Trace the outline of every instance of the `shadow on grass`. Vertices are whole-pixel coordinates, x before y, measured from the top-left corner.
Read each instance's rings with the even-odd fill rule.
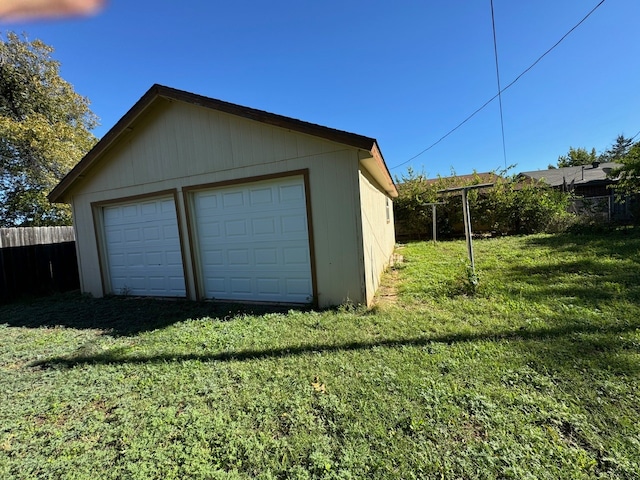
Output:
[[[508,271],[505,284],[529,284],[532,288],[524,288],[520,295],[534,301],[545,301],[549,298],[568,297],[578,300],[585,305],[596,307],[603,301],[626,300],[636,303],[640,302],[640,228],[614,230],[608,235],[584,235],[562,234],[544,237],[534,236],[525,239],[525,245],[534,248],[543,247],[558,253],[557,262],[551,254],[548,263],[541,265],[513,265]]]
[[[640,250],[640,227],[626,227],[624,228],[613,229],[606,234],[601,233],[585,234],[564,233],[547,236],[530,236],[525,239],[525,244],[534,247],[544,247],[559,251],[572,252],[580,254],[586,252],[600,256],[604,256],[621,257],[625,258],[634,257],[638,258],[638,254]]]
[[[551,366],[563,357],[571,364],[576,358],[594,356],[605,351],[611,354],[628,348],[637,349],[637,344],[620,341],[620,335],[637,331],[640,327],[640,319],[633,322],[623,322],[609,325],[575,324],[556,327],[527,330],[523,329],[509,331],[493,332],[449,334],[396,339],[383,339],[375,341],[357,341],[335,344],[312,344],[274,348],[225,351],[213,353],[166,354],[150,355],[121,355],[119,350],[93,355],[78,355],[67,357],[56,357],[32,363],[31,367],[46,368],[71,368],[77,366],[99,364],[147,364],[190,361],[213,362],[246,361],[268,358],[280,358],[297,356],[312,353],[326,353],[369,350],[377,348],[424,347],[435,344],[449,344],[479,342],[496,342],[505,341],[521,343],[528,343],[527,350],[531,351],[538,350],[549,358]],[[638,373],[640,366],[628,364],[611,365],[609,358],[602,360],[607,364],[603,367],[609,370],[612,366],[632,373]]]
[[[572,297],[580,300],[586,305],[596,306],[603,301],[620,300],[627,300],[636,303],[640,303],[640,277],[637,272],[638,266],[611,262],[604,258],[592,258],[568,262],[552,263],[542,266],[531,266],[521,265],[515,266],[509,270],[506,276],[507,284],[529,285],[533,288],[523,290],[519,295],[534,301],[546,301],[550,298]]]
[[[0,306],[0,324],[6,324],[12,327],[41,328],[46,327],[59,327],[101,330],[106,334],[114,336],[130,336],[146,331],[160,329],[181,321],[206,317],[219,320],[229,320],[241,314],[258,314],[288,311],[289,308],[279,307],[251,306],[232,304],[219,304],[208,302],[196,302],[184,300],[168,300],[116,297],[94,298],[76,293],[66,293],[20,301]]]

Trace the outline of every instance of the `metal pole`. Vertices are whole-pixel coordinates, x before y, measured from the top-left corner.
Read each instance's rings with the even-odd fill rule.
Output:
[[[468,253],[470,261],[472,271],[475,275],[475,267],[473,249],[472,241],[471,218],[470,220],[469,206],[467,193],[467,189],[463,187],[462,192],[463,214],[464,225],[465,227],[465,233]]]
[[[437,237],[436,217],[436,204],[432,204],[432,237],[434,244],[437,240],[436,235]]]
[[[433,202],[429,203],[426,203],[421,206],[425,207],[430,206],[432,207],[432,238],[433,242],[436,242],[437,238],[437,229],[436,206],[439,205],[443,205],[446,203],[442,202]]]

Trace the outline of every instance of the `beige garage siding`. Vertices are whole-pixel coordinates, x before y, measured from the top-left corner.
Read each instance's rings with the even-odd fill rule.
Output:
[[[360,303],[368,301],[362,279],[364,269],[358,194],[360,180],[358,150],[341,144],[253,121],[232,115],[179,102],[164,101],[155,108],[126,136],[100,160],[99,167],[76,185],[71,192],[76,222],[82,284],[84,290],[98,296],[104,295],[99,272],[99,256],[93,225],[91,203],[176,189],[178,200],[176,207],[183,231],[188,229],[182,195],[183,189],[191,186],[308,169],[311,218],[314,240],[318,303],[320,307],[340,304],[348,300]],[[193,240],[185,235],[185,277],[189,298],[195,298],[194,275],[190,255]],[[370,192],[371,202],[378,202],[375,192]]]
[[[394,230],[392,201],[382,190],[375,180],[363,168],[360,172],[359,178],[362,218],[362,225],[364,252],[364,262],[366,286],[366,304],[370,304],[377,289],[384,269],[388,266],[395,247],[395,235]]]

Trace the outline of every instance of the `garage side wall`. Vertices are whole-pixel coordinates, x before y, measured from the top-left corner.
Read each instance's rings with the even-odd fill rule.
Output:
[[[359,171],[358,151],[351,147],[212,110],[179,102],[168,102],[157,107],[107,152],[71,193],[75,217],[83,291],[99,296],[109,293],[103,285],[100,267],[100,255],[96,232],[100,229],[95,204],[175,189],[177,217],[183,232],[190,231],[182,192],[192,186],[257,178],[264,176],[303,170],[308,171],[310,206],[318,306],[323,307],[338,305],[348,300],[359,303],[366,302],[366,289],[363,278],[361,230],[358,199]],[[189,298],[195,299],[197,295],[191,258],[195,241],[184,234],[183,244],[185,281]]]
[[[366,304],[370,305],[379,286],[382,274],[391,261],[395,245],[395,238],[392,200],[366,170],[361,169],[359,173],[359,186],[361,201],[363,242],[366,290]]]

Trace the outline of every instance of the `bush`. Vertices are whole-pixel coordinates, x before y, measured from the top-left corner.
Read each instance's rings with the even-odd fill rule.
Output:
[[[417,174],[409,168],[407,175],[397,179],[399,195],[395,202],[396,233],[398,237],[423,238],[430,238],[432,229],[431,207],[425,207],[426,203],[444,200],[445,204],[437,207],[437,229],[439,237],[452,237],[464,235],[464,228],[461,195],[456,193],[438,195],[439,190],[455,187],[476,185],[490,181],[494,183],[492,187],[468,191],[468,195],[473,229],[474,233],[509,234],[528,234],[549,231],[562,231],[572,224],[574,216],[567,212],[571,195],[554,189],[541,182],[521,181],[515,176],[505,176],[506,171],[499,174],[482,175],[475,173],[470,176],[459,177],[455,176],[430,180],[422,173]]]

